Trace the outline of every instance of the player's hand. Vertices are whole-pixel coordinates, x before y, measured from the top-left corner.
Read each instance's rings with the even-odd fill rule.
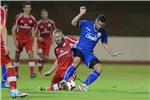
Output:
[[[112,54],[113,58],[114,57],[118,55],[124,54],[126,52],[119,51]]]
[[[42,37],[38,37],[39,42],[40,41],[44,41],[44,39]]]
[[[44,73],[45,74],[43,75],[47,77],[51,75],[49,71],[48,71]]]
[[[80,14],[82,15],[86,13],[86,6],[81,6],[80,9]]]

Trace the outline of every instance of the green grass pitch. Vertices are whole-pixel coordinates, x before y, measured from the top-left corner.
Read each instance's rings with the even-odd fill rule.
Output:
[[[17,100],[150,100],[150,67],[147,66],[149,65],[130,65],[124,64],[126,65],[112,64],[104,64],[104,70],[100,77],[94,83],[90,85],[88,91],[86,92],[79,91],[78,88],[74,91],[68,92],[70,91],[59,91],[51,92],[47,91],[45,92],[39,91],[38,87],[41,86],[49,86],[52,78],[52,76],[48,77],[48,78],[41,75],[39,75],[34,79],[30,79],[29,76],[29,68],[27,64],[22,64],[20,67],[20,77],[17,84],[18,88],[23,91],[28,93],[28,96],[25,98],[17,98]],[[91,70],[87,69],[83,63],[78,69],[77,72],[78,77],[80,77],[80,79],[85,80],[88,74],[93,70]],[[12,100],[9,94],[9,89],[2,89],[2,100]],[[48,69],[50,65],[46,65],[44,69],[45,72]],[[77,84],[81,84],[80,83],[77,79]]]

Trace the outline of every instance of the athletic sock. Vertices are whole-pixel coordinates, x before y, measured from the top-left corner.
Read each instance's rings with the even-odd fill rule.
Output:
[[[39,59],[37,64],[38,68],[38,72],[41,73],[42,73],[42,70],[44,65],[44,61],[40,60]]]
[[[30,74],[34,73],[34,70],[35,62],[31,60],[29,61],[30,73]]]
[[[13,65],[14,65],[16,74],[18,74],[19,66],[19,62],[14,62]]]
[[[10,86],[10,90],[16,89],[16,82],[15,69],[11,66],[7,68],[7,78],[9,82]]]
[[[73,74],[76,69],[77,68],[73,65],[71,65],[67,70],[64,76],[64,80],[66,81],[70,80],[69,79]]]
[[[100,73],[95,70],[88,76],[88,77],[84,83],[83,81],[84,84],[89,85],[92,83],[99,77]]]
[[[48,86],[48,91],[53,91],[62,90],[61,87],[60,81],[59,83],[57,83],[49,87]]]

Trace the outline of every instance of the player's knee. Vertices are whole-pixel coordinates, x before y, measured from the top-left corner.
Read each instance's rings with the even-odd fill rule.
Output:
[[[103,66],[100,64],[96,64],[94,67],[95,70],[100,73],[103,71]]]
[[[79,57],[75,57],[74,60],[73,65],[76,67],[78,67],[81,61],[81,58]]]

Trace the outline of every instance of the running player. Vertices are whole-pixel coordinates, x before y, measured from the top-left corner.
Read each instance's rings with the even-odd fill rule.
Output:
[[[88,86],[89,85],[95,81],[100,75],[103,70],[103,67],[101,63],[98,59],[93,53],[93,50],[95,46],[101,38],[101,42],[105,49],[114,57],[118,55],[124,53],[122,52],[113,52],[108,44],[108,38],[106,30],[104,27],[104,26],[106,23],[106,19],[104,15],[99,15],[96,19],[95,21],[84,20],[80,20],[81,16],[83,16],[86,12],[86,8],[85,6],[81,6],[80,9],[80,13],[72,20],[72,24],[73,26],[77,26],[77,25],[81,27],[81,33],[79,41],[76,48],[73,50],[75,54],[74,61],[73,63],[67,70],[64,77],[65,82],[69,80],[70,77],[74,72],[79,65],[81,61],[84,61],[88,68],[92,68],[94,70],[88,77],[81,85],[79,85],[80,90],[85,91],[87,90]]]
[[[49,54],[51,45],[52,37],[52,33],[53,31],[56,27],[54,21],[48,18],[48,11],[46,9],[42,9],[41,14],[41,18],[37,23],[37,25],[35,35],[37,38],[38,50],[38,54],[40,58],[38,61],[38,65],[37,63],[39,73],[40,73],[41,75],[42,71],[44,64],[48,59]]]
[[[63,88],[60,83],[61,80],[63,80],[64,75],[67,69],[73,62],[73,58],[71,50],[71,48],[75,46],[77,42],[77,39],[72,37],[64,37],[62,30],[58,29],[55,29],[53,33],[53,36],[57,46],[56,47],[54,50],[55,55],[57,59],[54,63],[52,67],[48,71],[44,73],[45,76],[49,76],[50,75],[56,70],[56,72],[52,80],[52,85],[45,90],[53,91],[60,90]],[[71,80],[74,80],[75,78],[75,74],[73,74],[71,78]],[[43,88],[40,89],[43,90]]]
[[[16,48],[15,61],[14,63],[15,69],[17,76],[18,77],[19,77],[18,73],[19,61],[21,53],[22,52],[24,47],[25,47],[27,53],[29,58],[30,75],[31,78],[34,78],[36,75],[34,71],[35,61],[34,63],[34,58],[33,53],[34,55],[33,48],[34,38],[33,36],[35,35],[33,35],[35,31],[36,21],[35,16],[34,18],[31,14],[31,2],[26,2],[24,3],[23,4],[23,13],[21,13],[17,15],[15,20],[14,23],[12,30],[13,38],[14,36],[14,41]]]
[[[1,11],[0,18],[0,38],[1,36],[0,40],[1,38],[0,42],[1,50],[0,49],[1,53],[0,51],[1,57],[1,65],[5,64],[5,65],[7,69],[7,79],[10,84],[10,94],[12,98],[19,97],[23,97],[27,96],[27,93],[23,93],[19,91],[16,87],[16,79],[15,72],[14,68],[11,63],[11,57],[10,59],[7,43],[7,36],[6,21],[6,15],[7,17],[6,11],[1,5],[0,7],[0,13]]]

